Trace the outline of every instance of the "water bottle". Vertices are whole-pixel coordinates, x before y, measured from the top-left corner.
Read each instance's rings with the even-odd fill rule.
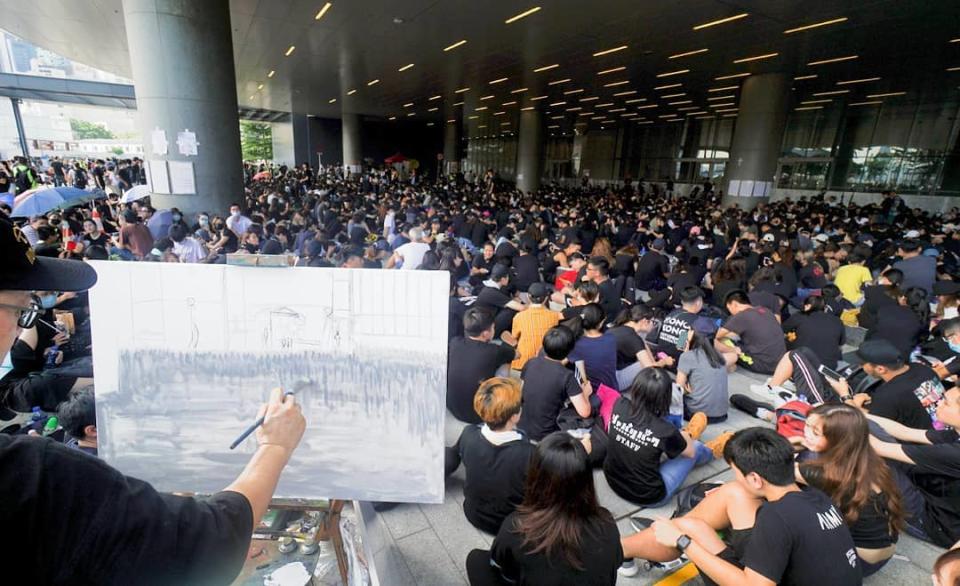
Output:
[[[52,368],[56,366],[56,360],[58,355],[59,349],[59,345],[55,344],[49,348],[49,352],[47,356],[44,368]]]
[[[50,416],[47,420],[44,426],[42,436],[49,436],[56,432],[59,428],[59,424],[58,417],[54,416]]]
[[[33,406],[31,412],[31,423],[35,423],[38,422],[44,418],[44,414],[39,406]]]

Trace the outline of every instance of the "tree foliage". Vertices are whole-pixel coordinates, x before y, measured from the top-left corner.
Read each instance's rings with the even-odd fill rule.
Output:
[[[271,160],[273,157],[272,142],[272,129],[270,124],[250,121],[246,120],[240,120],[240,128],[242,155],[243,160],[247,161],[256,160]]]
[[[109,129],[102,125],[78,119],[70,118],[70,124],[75,140],[92,139],[111,139],[116,137]]]

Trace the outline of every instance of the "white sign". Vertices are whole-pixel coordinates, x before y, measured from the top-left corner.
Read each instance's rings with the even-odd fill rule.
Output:
[[[196,134],[186,129],[178,133],[177,143],[180,154],[186,156],[197,156],[199,143],[197,141]]]
[[[150,160],[148,165],[149,175],[149,183],[151,187],[151,192],[159,194],[171,194],[170,189],[167,162],[163,160]]]
[[[196,189],[193,163],[189,161],[168,161],[170,184],[170,193],[190,195],[196,194]]]
[[[166,136],[165,130],[158,127],[151,132],[152,153],[156,155],[166,155],[168,151],[168,142]]]

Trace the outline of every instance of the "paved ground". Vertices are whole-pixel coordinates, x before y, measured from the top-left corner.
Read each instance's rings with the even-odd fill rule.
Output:
[[[467,584],[464,565],[467,554],[474,548],[488,548],[493,537],[478,530],[468,523],[462,511],[463,495],[463,468],[447,481],[445,503],[438,505],[402,505],[381,514],[396,544],[397,552],[404,563],[399,564],[401,576],[395,576],[387,584],[415,584],[421,586],[450,586]],[[942,550],[907,536],[902,536],[898,546],[898,553],[879,574],[865,581],[869,585],[906,584],[928,584],[931,567]],[[595,476],[600,501],[617,519],[622,535],[631,533],[629,517],[641,509],[620,498],[611,491],[600,471]],[[711,439],[724,431],[757,425],[759,421],[732,409],[726,423],[709,426],[702,439]],[[707,479],[728,480],[732,477],[726,464],[721,460],[694,470],[686,481],[688,485]],[[749,385],[763,380],[756,375],[736,373],[730,376],[730,393],[749,393]],[[632,578],[619,578],[618,585],[654,584],[666,577],[666,573],[655,569]],[[446,434],[447,446],[454,443],[463,425],[448,415]],[[644,516],[669,516],[676,503],[660,509],[644,510]],[[700,584],[699,578],[692,578],[688,584]],[[683,584],[682,580],[670,580],[672,584]]]

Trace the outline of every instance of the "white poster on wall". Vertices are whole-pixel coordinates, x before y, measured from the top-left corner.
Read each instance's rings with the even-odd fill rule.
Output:
[[[163,160],[149,160],[149,183],[151,187],[151,192],[159,194],[171,194],[168,174],[167,161]]]
[[[157,127],[151,132],[151,145],[153,154],[162,156],[167,154],[168,148],[168,143],[165,130]]]
[[[186,156],[197,156],[198,152],[198,144],[196,134],[188,129],[185,129],[178,133],[177,140],[178,149],[180,154]]]
[[[188,161],[168,161],[170,182],[170,193],[187,195],[196,194],[194,167],[193,163]]]
[[[732,180],[729,182],[728,195],[739,196],[740,194],[740,188],[741,180]]]

